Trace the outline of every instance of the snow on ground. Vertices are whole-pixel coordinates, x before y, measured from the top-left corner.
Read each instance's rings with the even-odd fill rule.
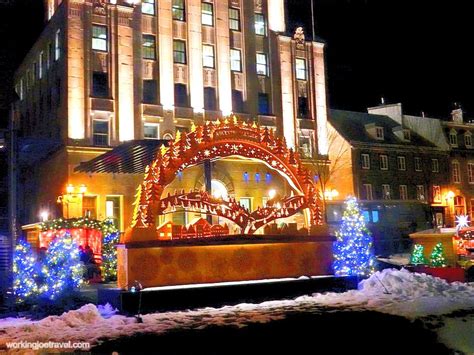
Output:
[[[397,254],[391,255],[387,258],[383,258],[379,257],[376,259],[386,263],[400,266],[404,266],[410,264],[411,258],[411,254],[404,253],[402,254]]]
[[[197,310],[177,312],[156,313],[143,316],[143,323],[137,323],[135,318],[116,315],[111,306],[99,307],[89,304],[77,310],[68,312],[60,316],[51,316],[39,321],[29,321],[18,318],[16,322],[11,319],[0,320],[0,349],[6,341],[86,341],[96,345],[103,339],[110,339],[146,332],[161,334],[174,329],[202,329],[213,325],[243,327],[252,323],[264,323],[284,318],[287,314],[295,312],[313,312],[319,307],[327,306],[358,310],[370,310],[399,315],[412,319],[428,316],[443,316],[458,310],[474,310],[474,284],[451,283],[423,274],[416,274],[403,270],[386,269],[359,283],[359,290],[353,290],[339,294],[335,293],[317,294],[297,298],[293,300],[282,300],[253,304],[242,304],[217,308],[206,308]],[[469,324],[456,318],[442,317],[448,319],[445,327],[440,327],[440,338],[455,349],[474,351],[474,344],[462,340],[461,335],[473,329],[465,326],[474,324],[473,317],[469,318]]]
[[[467,354],[474,354],[474,315],[472,314],[466,317],[454,318],[444,317],[443,320],[444,325],[437,329],[440,343],[441,342],[451,349],[455,349]]]

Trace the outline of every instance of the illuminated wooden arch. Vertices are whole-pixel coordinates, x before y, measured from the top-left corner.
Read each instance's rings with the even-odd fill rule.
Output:
[[[308,209],[310,213],[309,224],[315,226],[323,224],[319,192],[315,185],[312,173],[302,165],[299,154],[287,148],[284,138],[275,137],[273,131],[256,125],[238,121],[235,117],[231,120],[223,120],[213,123],[209,122],[202,126],[193,126],[191,132],[178,134],[175,140],[166,147],[162,147],[156,158],[146,169],[144,180],[137,192],[134,216],[131,227],[132,231],[127,239],[132,242],[136,231],[143,229],[150,229],[155,227],[156,216],[163,214],[165,209],[170,206],[185,207],[189,203],[191,196],[196,199],[196,190],[187,194],[183,191],[173,196],[162,197],[163,191],[175,178],[177,174],[185,169],[202,163],[207,160],[213,161],[229,157],[238,157],[261,162],[282,175],[298,195],[285,198],[280,201],[270,201],[270,206],[281,206],[268,209],[260,209],[253,214],[249,213],[245,218],[234,218],[215,210],[209,212],[229,219],[237,223],[246,234],[253,234],[257,229],[273,220],[291,215],[299,211]],[[257,224],[255,219],[257,215],[261,218]],[[234,211],[238,214],[241,208],[237,207]],[[208,198],[200,194],[202,200]]]

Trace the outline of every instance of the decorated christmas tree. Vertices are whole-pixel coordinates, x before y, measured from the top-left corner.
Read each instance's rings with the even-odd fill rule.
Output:
[[[410,263],[414,265],[423,265],[427,264],[427,261],[424,255],[424,246],[419,244],[415,244],[414,247],[411,257],[411,259]]]
[[[357,202],[355,198],[348,198],[345,203],[346,207],[342,219],[342,224],[336,234],[337,240],[334,246],[334,268],[336,276],[368,276],[374,272],[373,240],[371,236]]]
[[[446,258],[444,254],[444,249],[442,243],[438,243],[434,248],[431,254],[430,261],[430,265],[433,267],[445,267],[447,266],[447,262]]]
[[[50,245],[46,253],[45,264],[42,269],[47,285],[46,296],[51,299],[55,299],[62,294],[68,292],[73,291],[79,287],[83,281],[83,266],[80,260],[79,252],[79,248],[68,232],[64,237],[56,237]]]
[[[19,240],[14,252],[13,259],[13,292],[17,302],[23,302],[30,298],[35,296],[38,294],[39,290],[37,283],[36,257],[35,257],[30,244],[23,240]]]

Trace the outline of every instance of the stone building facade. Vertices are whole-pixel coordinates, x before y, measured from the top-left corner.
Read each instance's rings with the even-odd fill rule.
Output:
[[[144,0],[140,2],[119,0],[45,0],[47,23],[43,32],[16,72],[15,87],[19,99],[15,106],[14,124],[25,137],[34,137],[40,148],[46,150],[42,160],[29,165],[30,176],[25,177],[24,195],[18,208],[25,213],[20,219],[22,223],[34,222],[42,209],[52,216],[78,217],[87,211],[97,218],[114,217],[123,231],[131,219],[135,189],[141,181],[143,171],[120,175],[73,172],[76,167],[126,142],[148,139],[163,140],[175,139],[178,131],[189,131],[193,123],[198,124],[231,115],[272,129],[307,160],[328,155],[326,81],[323,43],[306,41],[301,28],[286,35],[284,0]],[[264,204],[268,188],[286,191],[278,174],[252,162],[224,163],[222,167],[214,167],[213,180],[228,191],[238,191],[237,185],[245,181],[244,190],[234,195],[252,208]],[[185,174],[178,184],[184,188],[199,188],[202,172]],[[273,179],[259,178],[270,174]]]

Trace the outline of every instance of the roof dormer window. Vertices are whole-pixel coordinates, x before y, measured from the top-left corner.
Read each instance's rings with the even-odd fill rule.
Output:
[[[409,141],[411,140],[411,135],[410,130],[406,129],[404,129],[403,132],[403,136],[404,140]]]
[[[456,130],[452,129],[449,134],[449,142],[451,146],[453,146],[457,147],[458,145],[457,133]]]
[[[375,130],[376,135],[376,139],[381,140],[385,139],[384,138],[384,132],[383,127],[376,127]]]
[[[470,133],[469,131],[465,133],[464,137],[464,141],[466,148],[472,148],[472,136],[471,131]]]

